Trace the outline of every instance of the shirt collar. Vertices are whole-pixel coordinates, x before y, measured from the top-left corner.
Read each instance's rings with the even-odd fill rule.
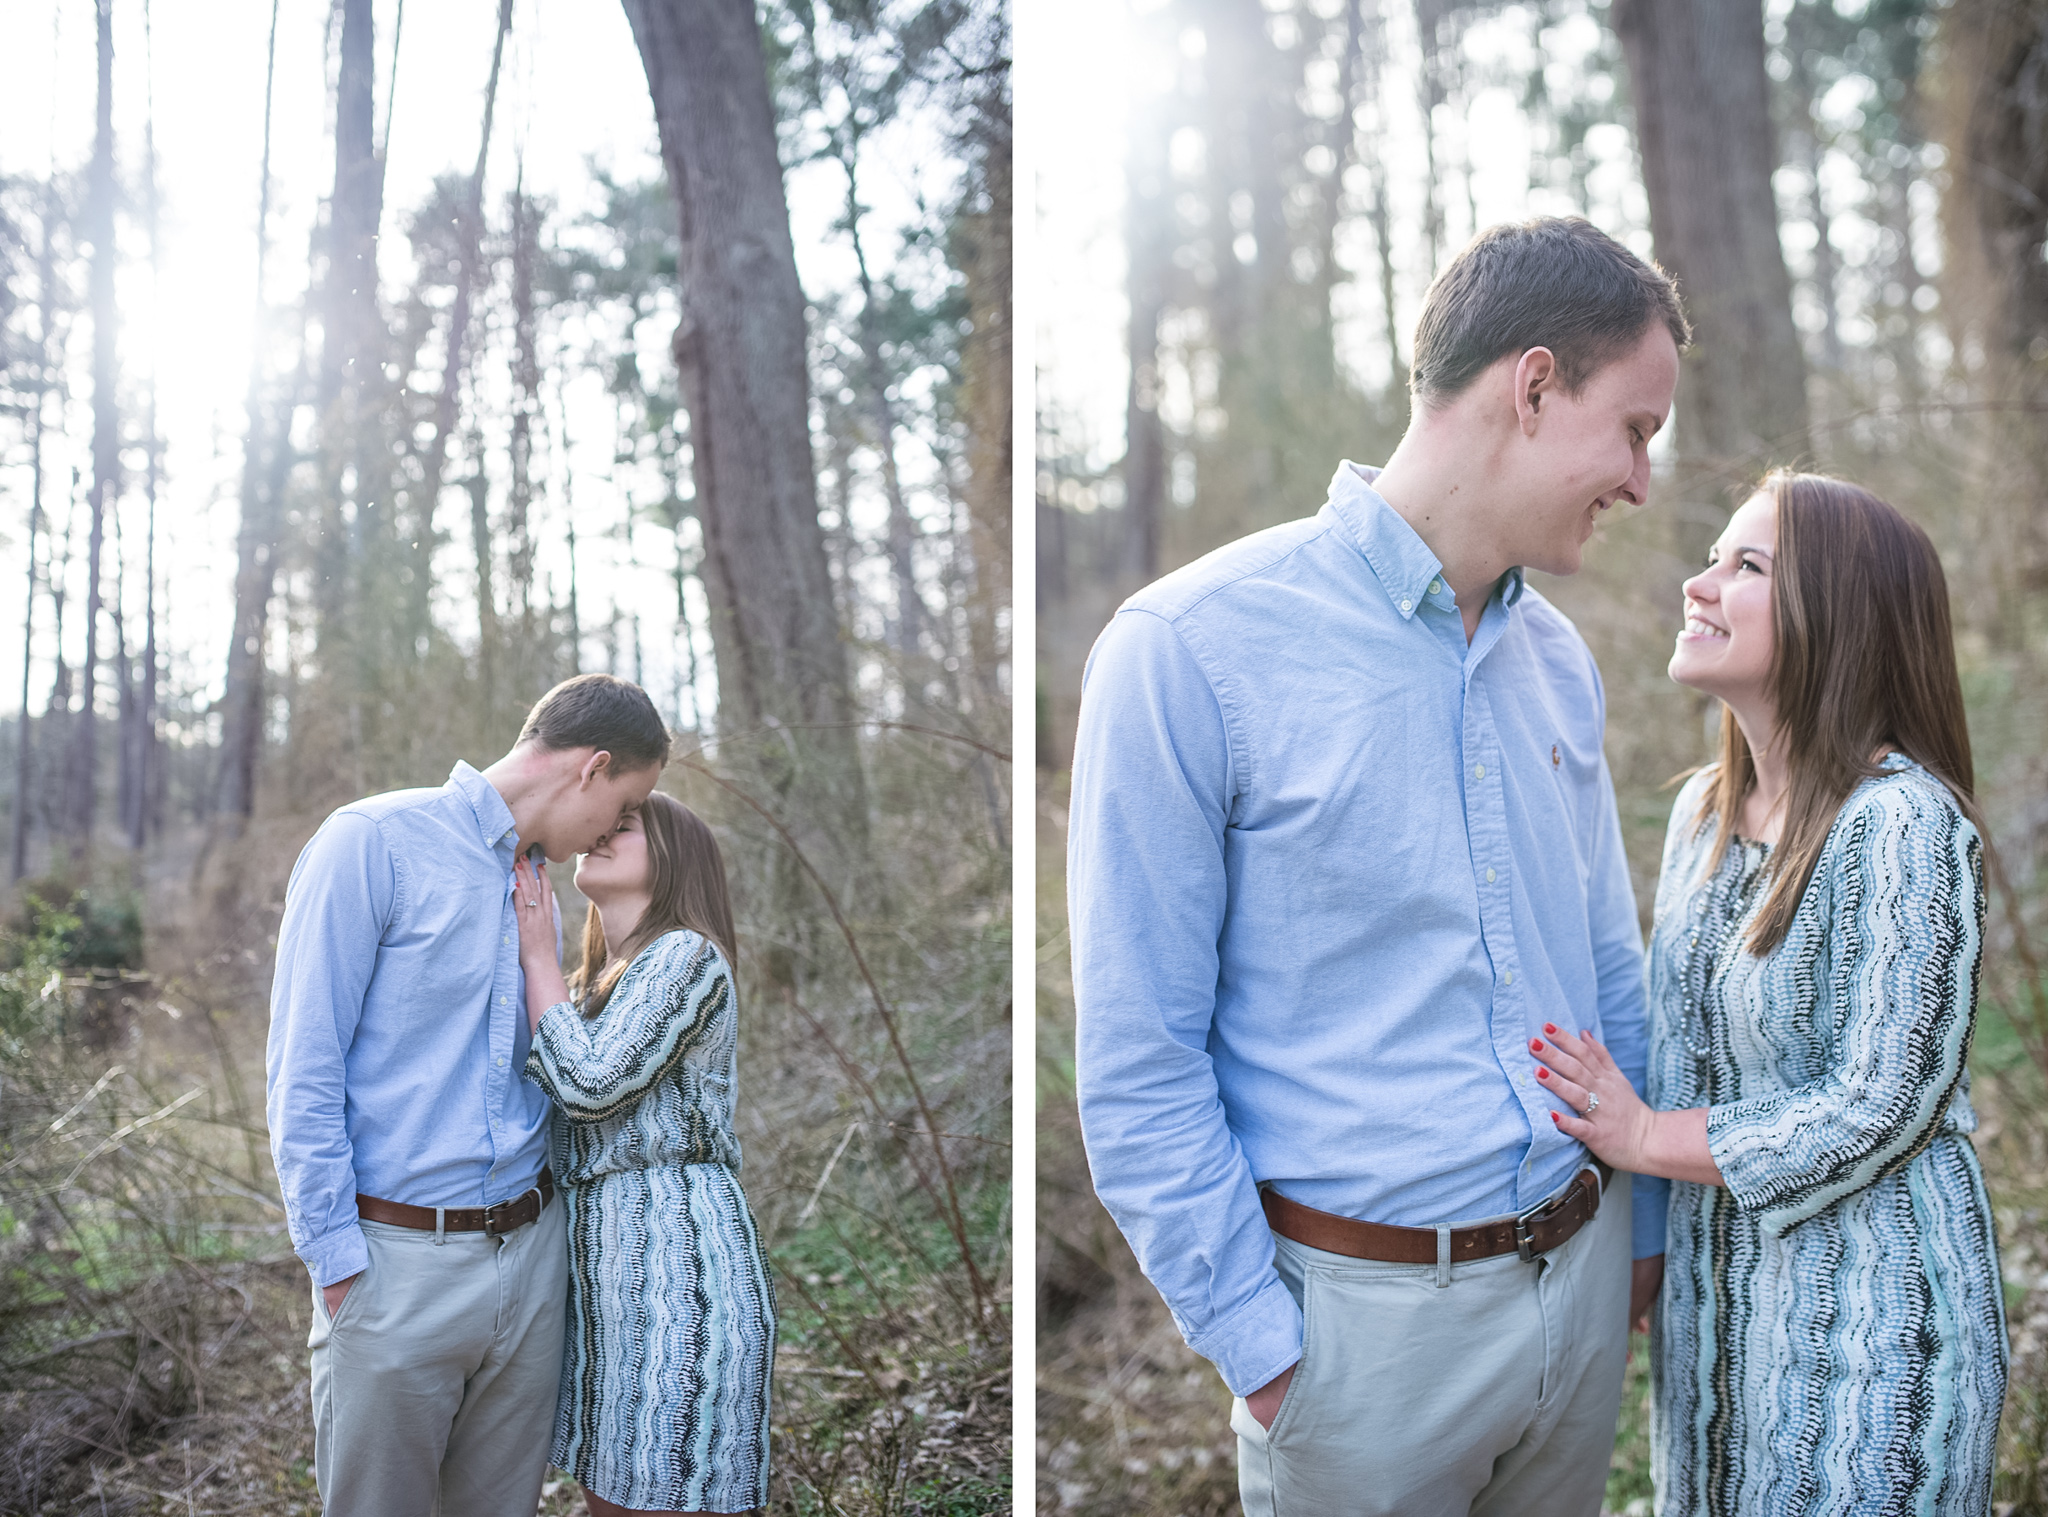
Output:
[[[1426,600],[1448,610],[1455,607],[1455,598],[1441,577],[1442,564],[1411,526],[1372,486],[1382,470],[1348,461],[1341,462],[1330,485],[1327,508],[1342,523],[1373,570],[1397,613],[1407,621]],[[1524,570],[1519,565],[1508,569],[1497,586],[1504,606],[1514,606],[1524,588]]]
[[[484,845],[492,850],[517,839],[516,822],[502,797],[480,772],[464,761],[457,761],[450,773],[448,784],[468,801],[476,816]]]

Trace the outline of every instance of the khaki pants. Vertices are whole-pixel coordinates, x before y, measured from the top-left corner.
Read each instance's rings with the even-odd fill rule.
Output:
[[[365,1221],[369,1262],[330,1321],[319,1287],[312,1290],[311,1389],[315,1427],[315,1473],[327,1517],[533,1517],[555,1428],[568,1280],[564,1204],[559,1194],[536,1222],[496,1239],[479,1232],[447,1234],[438,1246],[433,1233]]]
[[[1598,1517],[1612,1452],[1626,1355],[1630,1278],[1630,1190],[1627,1176],[1616,1175],[1595,1218],[1561,1248],[1531,1264],[1509,1255],[1452,1266],[1442,1286],[1436,1268],[1350,1259],[1276,1237],[1276,1267],[1305,1312],[1304,1355],[1269,1431],[1260,1427],[1239,1397],[1230,1422],[1238,1437],[1240,1491],[1245,1517]]]

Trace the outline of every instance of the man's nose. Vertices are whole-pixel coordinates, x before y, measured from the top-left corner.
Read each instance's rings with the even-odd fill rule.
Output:
[[[1637,507],[1643,505],[1647,498],[1650,473],[1649,462],[1646,449],[1637,455],[1634,469],[1619,493]]]

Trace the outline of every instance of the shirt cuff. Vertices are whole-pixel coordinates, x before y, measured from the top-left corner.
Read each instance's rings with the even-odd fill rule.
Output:
[[[1191,1348],[1213,1362],[1233,1395],[1244,1396],[1262,1388],[1301,1360],[1303,1347],[1303,1318],[1301,1310],[1276,1271],[1271,1273],[1266,1283],[1241,1308],[1214,1322],[1201,1334],[1184,1334]]]
[[[299,1251],[315,1285],[323,1288],[351,1278],[366,1269],[369,1261],[366,1243],[359,1224],[350,1224],[333,1231]]]
[[[1670,1182],[1665,1178],[1636,1174],[1631,1177],[1632,1189],[1632,1258],[1638,1260],[1662,1255],[1666,1250],[1666,1241]]]

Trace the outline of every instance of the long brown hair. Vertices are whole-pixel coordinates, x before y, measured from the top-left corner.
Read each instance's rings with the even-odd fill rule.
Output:
[[[650,904],[616,950],[609,950],[600,917],[594,906],[588,911],[583,937],[583,961],[569,982],[572,994],[583,1002],[584,1016],[594,1018],[602,1012],[621,975],[640,952],[668,932],[683,928],[700,934],[716,944],[731,968],[735,967],[736,936],[725,871],[716,839],[706,823],[681,802],[657,790],[650,794],[638,813],[645,835]]]
[[[1749,952],[1764,956],[1783,942],[1840,807],[1861,781],[1882,772],[1877,758],[1886,748],[1904,754],[1940,779],[1981,834],[1985,831],[1975,803],[1972,756],[1952,637],[1948,593],[1938,554],[1926,533],[1892,506],[1860,487],[1826,476],[1776,470],[1757,485],[1778,507],[1772,593],[1775,645],[1768,685],[1789,775],[1783,831],[1766,870],[1772,886],[1748,936]],[[1756,781],[1751,750],[1732,712],[1723,706],[1718,774],[1702,806],[1698,831],[1718,820],[1708,872],[1724,857],[1742,803]]]

